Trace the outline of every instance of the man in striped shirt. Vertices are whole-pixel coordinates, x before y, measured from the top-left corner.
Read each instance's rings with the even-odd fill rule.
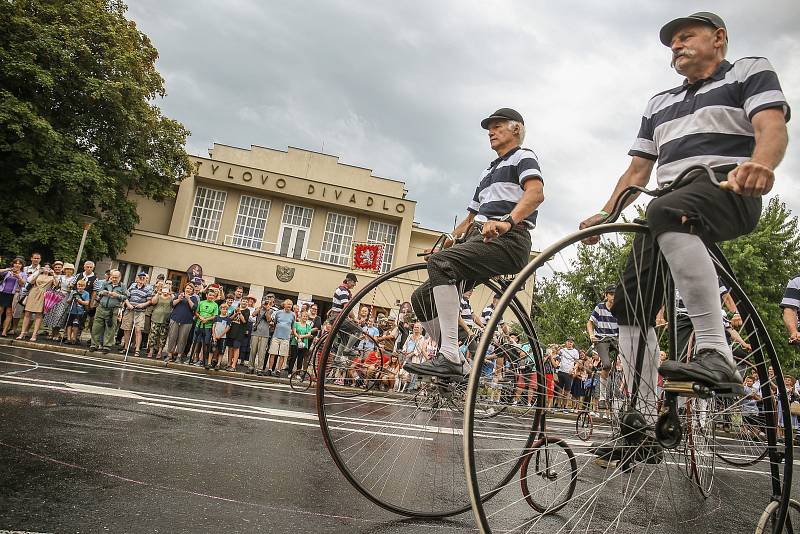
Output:
[[[780,305],[783,310],[783,318],[785,326],[789,334],[789,344],[800,345],[800,274],[789,281],[786,288],[785,293]]]
[[[726,241],[751,232],[759,220],[762,196],[770,191],[775,180],[774,170],[782,160],[787,144],[786,122],[791,114],[775,72],[766,58],[748,57],[731,63],[725,60],[729,35],[723,21],[717,14],[702,12],[671,21],[660,30],[660,41],[671,49],[672,67],[686,79],[680,86],[659,93],[648,101],[637,137],[629,154],[633,158],[602,211],[580,223],[582,228],[600,223],[612,209],[620,192],[630,185],[645,186],[657,161],[657,183],[665,185],[690,166],[701,163],[711,166],[724,187],[720,189],[702,176],[676,190],[651,201],[647,209],[649,236],[637,235],[612,311],[620,323],[619,341],[627,382],[631,384],[640,331],[646,331],[646,350],[639,391],[645,406],[654,406],[658,372],[668,379],[702,382],[712,386],[728,384],[735,388],[742,384],[719,317],[719,297],[716,272],[704,243]],[[691,363],[667,361],[658,368],[658,341],[653,327],[657,309],[633,309],[626,304],[640,302],[637,288],[646,286],[649,271],[639,271],[635,265],[648,265],[657,241],[692,320],[698,354]],[[662,293],[663,281],[657,276],[656,294]],[[655,412],[645,416],[654,419]]]
[[[618,322],[610,310],[613,306],[616,287],[611,285],[604,290],[604,301],[597,304],[590,316],[586,326],[589,337],[600,359],[601,367],[599,374],[599,380],[598,399],[602,406],[608,401],[606,393],[608,389],[607,381],[612,364],[612,352],[615,357],[617,349],[616,343],[619,331]]]
[[[467,215],[455,229],[453,235],[464,240],[457,243],[447,239],[444,249],[428,256],[428,280],[413,292],[411,302],[415,313],[430,337],[438,342],[439,350],[431,362],[405,365],[407,370],[418,374],[445,377],[462,375],[464,371],[458,350],[459,286],[462,292],[472,288],[492,276],[518,273],[528,261],[531,248],[530,230],[535,226],[538,206],[544,201],[543,180],[536,153],[521,146],[525,136],[524,120],[516,110],[501,108],[482,121],[481,126],[488,131],[490,146],[498,156],[482,174],[467,209]]]

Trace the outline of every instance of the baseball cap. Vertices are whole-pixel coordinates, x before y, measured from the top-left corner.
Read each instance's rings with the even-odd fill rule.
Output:
[[[147,273],[145,272],[139,272],[137,275],[137,277],[140,277],[147,276]]]
[[[680,17],[673,20],[664,25],[661,29],[659,35],[661,42],[666,46],[671,46],[671,39],[679,27],[692,23],[702,23],[713,27],[717,29],[721,28],[726,30],[726,41],[727,39],[727,28],[722,18],[715,14],[710,12],[697,12],[685,17]]]
[[[495,119],[510,120],[518,122],[524,125],[524,120],[520,113],[513,109],[509,108],[500,108],[489,116],[481,121],[481,127],[484,129],[488,129],[488,124],[490,121]]]
[[[350,280],[354,282],[356,282],[358,281],[357,276],[353,273],[348,273],[345,278],[346,280]]]

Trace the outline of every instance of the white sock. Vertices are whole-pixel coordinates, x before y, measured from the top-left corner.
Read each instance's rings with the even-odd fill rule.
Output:
[[[656,239],[670,268],[675,285],[684,302],[694,329],[696,350],[713,349],[723,354],[731,366],[735,366],[733,356],[725,336],[721,315],[719,287],[716,271],[705,245],[698,236],[676,232],[666,232]]]
[[[458,349],[458,321],[460,309],[460,302],[458,290],[455,285],[442,285],[433,287],[434,301],[436,305],[441,335],[439,347],[439,352],[448,360],[457,364],[461,361]]]
[[[655,328],[649,327],[647,334],[647,343],[643,360],[641,376],[639,380],[638,396],[639,400],[637,408],[649,424],[654,424],[657,418],[656,407],[657,396],[656,389],[658,377],[659,346]],[[630,394],[634,382],[636,359],[641,329],[637,326],[619,325],[619,350],[622,357],[622,364],[627,392]]]
[[[420,321],[423,328],[427,337],[436,342],[441,338],[441,332],[439,327],[439,323],[438,316],[432,319],[427,321]]]

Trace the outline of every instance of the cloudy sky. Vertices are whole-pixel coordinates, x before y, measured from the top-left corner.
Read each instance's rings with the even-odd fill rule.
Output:
[[[800,111],[800,4],[796,0],[776,1],[643,2],[639,1],[585,2],[429,0],[305,0],[300,2],[252,0],[129,0],[129,15],[160,50],[159,69],[166,81],[167,97],[158,103],[167,115],[184,123],[193,132],[186,149],[201,156],[215,142],[244,147],[254,144],[285,150],[288,145],[338,155],[342,162],[372,169],[375,175],[406,181],[410,198],[419,201],[415,219],[428,228],[450,229],[455,216],[462,217],[480,173],[495,156],[478,122],[498,107],[512,107],[523,113],[528,131],[526,143],[538,153],[545,177],[547,199],[541,210],[533,247],[540,248],[577,227],[578,221],[600,209],[629,161],[627,152],[637,131],[644,106],[653,93],[678,85],[682,79],[669,68],[670,51],[658,42],[658,29],[668,20],[700,10],[717,11],[726,21],[730,36],[729,59],[762,55],[772,60],[790,104]],[[772,194],[779,194],[796,215],[800,213],[800,116],[789,123],[791,142]]]

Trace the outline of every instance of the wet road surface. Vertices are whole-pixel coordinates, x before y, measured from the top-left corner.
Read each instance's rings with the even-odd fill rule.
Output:
[[[317,419],[313,390],[303,394],[291,391],[288,384],[206,374],[139,363],[124,363],[97,356],[0,345],[0,482],[0,529],[41,532],[314,532],[392,533],[423,532],[441,533],[476,531],[469,512],[444,521],[405,520],[373,505],[350,486],[334,466],[323,443]],[[574,421],[551,421],[551,430],[560,428],[574,439]],[[753,531],[741,524],[728,531]]]

